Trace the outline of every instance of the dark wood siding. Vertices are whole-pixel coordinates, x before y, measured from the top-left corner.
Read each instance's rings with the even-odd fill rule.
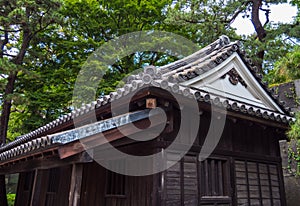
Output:
[[[121,188],[114,188],[116,191],[124,193],[124,194],[108,194],[107,187],[106,185],[109,184],[109,178],[106,178],[108,174],[113,174],[109,171],[108,171],[96,162],[92,162],[94,163],[85,164],[83,171],[83,179],[81,193],[81,200],[80,205],[85,206],[101,206],[105,205],[110,206],[152,206],[153,204],[152,200],[153,194],[153,176],[133,177],[135,176],[124,176],[118,175],[118,178],[113,180],[123,181],[118,185],[115,181],[114,186],[124,187],[124,191],[121,190]],[[113,191],[108,191],[110,193]],[[125,183],[125,185],[122,184]]]
[[[188,154],[181,161],[176,163],[176,159],[173,154],[167,154],[167,164],[175,164],[165,172],[163,177],[164,183],[164,195],[162,199],[166,206],[173,205],[198,205],[213,206],[246,205],[250,206],[255,205],[268,205],[272,206],[279,205],[285,205],[284,191],[280,166],[281,161],[279,151],[279,145],[278,141],[282,134],[275,128],[244,120],[231,118],[227,119],[221,138],[216,147],[209,158],[201,162],[198,161],[198,155],[207,136],[208,129],[209,131],[211,114],[204,112],[201,116],[200,126],[198,136]],[[173,137],[178,134],[175,133],[165,139],[167,146],[175,139]],[[178,135],[182,138],[187,137],[190,133],[188,130],[183,133]],[[243,171],[239,171],[241,168],[240,164],[244,164]]]
[[[197,166],[195,161],[187,162],[182,161],[177,163],[165,172],[165,178],[166,176],[165,185],[165,190],[166,188],[165,197],[166,200],[165,205],[169,206],[170,205],[198,205],[198,192],[197,177],[198,179],[197,170]]]
[[[197,180],[198,180],[197,169],[196,158],[194,157],[186,157],[182,163],[183,177],[183,179],[184,205],[197,205],[198,201],[198,197],[197,195],[198,191],[198,187]]]
[[[35,172],[20,173],[17,197],[15,205],[18,206],[24,206],[28,205],[37,206],[43,205],[47,206],[68,205],[69,192],[71,172],[71,166],[67,166],[63,167],[46,170],[39,170]]]
[[[104,197],[105,191],[105,178],[106,176],[105,169],[96,163],[91,163],[93,164],[88,163],[90,164],[84,164],[83,167],[83,176],[82,181],[81,196],[81,200],[80,198],[81,204],[79,205],[85,206],[94,205],[96,206],[105,205],[105,201]]]
[[[33,184],[35,176],[35,171],[31,171],[27,172],[21,173],[19,175],[19,178],[17,192],[15,205],[29,206],[30,204],[32,192]]]
[[[196,156],[186,156],[180,161],[176,163],[172,159],[173,155],[167,154],[167,164],[175,164],[165,172],[165,206],[179,205],[184,206],[188,205],[192,206],[197,205],[231,205],[231,189],[229,173],[229,164],[227,159],[210,158],[202,162],[198,161]]]
[[[222,136],[211,156],[202,162],[198,162],[198,157],[210,126],[210,114],[204,111],[201,117],[199,133],[189,152],[179,162],[175,152],[166,154],[167,164],[174,164],[171,168],[157,175],[138,177],[125,176],[113,173],[95,162],[80,164],[80,173],[78,173],[80,185],[72,184],[72,191],[78,191],[78,199],[82,206],[163,206],[190,206],[199,205],[210,206],[267,205],[273,206],[280,205],[285,206],[283,183],[280,168],[280,160],[277,134],[276,129],[239,119],[227,119]],[[20,175],[17,199],[17,205],[64,205],[68,205],[68,197],[78,200],[69,195],[70,181],[72,171],[71,166],[58,169],[44,170],[37,170],[35,182],[30,179],[29,173]],[[174,130],[170,133],[164,133],[158,138],[152,141],[142,142],[133,141],[126,137],[114,142],[113,145],[123,152],[134,155],[149,155],[162,150],[169,146],[176,136],[179,135],[178,149],[183,145],[192,144],[191,132],[192,122],[186,121],[186,128],[178,134],[180,116],[176,110],[174,114]],[[101,152],[105,145],[103,147],[95,148],[93,152],[93,158],[104,158]],[[31,201],[32,187],[34,192],[33,198]]]

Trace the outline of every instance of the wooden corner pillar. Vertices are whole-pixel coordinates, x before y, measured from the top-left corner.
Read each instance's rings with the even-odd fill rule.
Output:
[[[69,197],[69,206],[79,206],[80,204],[81,187],[82,183],[83,165],[84,164],[73,164],[72,167],[72,172],[70,188]]]

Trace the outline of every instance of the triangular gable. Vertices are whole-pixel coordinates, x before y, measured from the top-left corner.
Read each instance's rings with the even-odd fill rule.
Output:
[[[280,107],[261,85],[258,81],[253,75],[250,70],[245,64],[237,52],[235,52],[223,62],[215,67],[196,77],[186,81],[181,82],[182,85],[191,87],[203,90],[210,93],[219,95],[224,97],[251,105],[280,113],[284,113]]]

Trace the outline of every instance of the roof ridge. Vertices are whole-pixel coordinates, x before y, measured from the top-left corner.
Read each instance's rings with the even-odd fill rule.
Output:
[[[165,73],[171,70],[173,70],[184,65],[181,64],[188,62],[188,63],[195,58],[202,58],[210,54],[214,51],[219,50],[224,47],[224,46],[229,45],[232,43],[227,35],[222,35],[216,40],[212,43],[206,46],[194,53],[188,56],[169,64],[159,67],[162,73]],[[174,67],[176,68],[171,68]]]
[[[197,69],[200,65],[204,66],[207,65],[212,62],[216,62],[218,64],[222,62],[226,59],[228,55],[229,56],[235,51],[239,49],[239,44],[238,42],[234,42],[232,43],[221,48],[222,49],[212,51],[211,53],[205,56],[203,57],[205,58],[200,58],[196,61],[190,63],[184,66],[174,70],[172,70],[168,72],[163,74],[163,77],[167,77],[170,78],[174,76],[174,75],[177,76],[181,73],[185,73],[193,67],[197,67]],[[225,54],[226,57],[222,58]],[[217,65],[212,65],[212,67],[215,66]]]

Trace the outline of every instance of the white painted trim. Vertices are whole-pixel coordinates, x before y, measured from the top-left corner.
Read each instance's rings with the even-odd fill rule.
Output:
[[[250,71],[248,67],[246,66],[237,52],[233,54],[223,62],[214,68],[197,77],[187,81],[180,83],[185,86],[189,86],[197,84],[197,87],[201,88],[206,85],[211,83],[217,80],[224,75],[229,71],[234,68],[244,81],[246,82],[248,91],[254,96],[258,96],[258,97],[269,109],[280,112],[280,113],[284,113],[280,107],[277,104],[268,94],[264,89],[259,83]],[[242,99],[237,99],[238,101],[242,101]]]

